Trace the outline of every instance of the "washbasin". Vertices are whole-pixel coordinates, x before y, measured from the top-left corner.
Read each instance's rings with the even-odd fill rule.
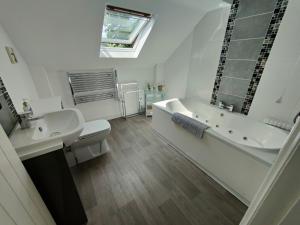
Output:
[[[83,128],[83,121],[81,113],[77,110],[71,109],[66,109],[60,111],[48,113],[41,117],[41,119],[37,120],[34,125],[34,130],[32,138],[34,140],[40,140],[52,138],[61,138],[65,145],[69,146],[71,144],[77,139]]]
[[[60,141],[63,145],[68,146],[78,139],[79,136],[83,129],[83,125],[84,121],[83,117],[80,111],[76,109],[61,109],[63,110],[47,113],[41,116],[36,120],[31,122],[31,127],[26,129],[22,129],[18,127],[13,131],[10,137],[10,140],[13,145],[18,153],[23,154],[32,150],[37,151],[39,147],[44,149],[56,142],[59,143]]]

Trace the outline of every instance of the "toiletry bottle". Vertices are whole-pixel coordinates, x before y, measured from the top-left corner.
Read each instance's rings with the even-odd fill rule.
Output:
[[[31,107],[28,100],[27,99],[23,99],[23,111],[26,112],[31,111]]]

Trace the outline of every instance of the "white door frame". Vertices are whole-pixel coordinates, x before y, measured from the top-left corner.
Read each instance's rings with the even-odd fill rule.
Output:
[[[299,174],[300,168],[300,119],[298,119],[287,139],[276,160],[270,169],[249,207],[240,224],[241,225],[273,225],[284,224],[284,220],[288,217],[289,212],[293,212],[293,207],[295,207],[299,204],[300,190],[300,178]],[[300,216],[296,218],[300,220]]]
[[[0,124],[0,218],[1,224],[10,225],[56,225],[52,217],[43,201],[30,178],[22,163]]]

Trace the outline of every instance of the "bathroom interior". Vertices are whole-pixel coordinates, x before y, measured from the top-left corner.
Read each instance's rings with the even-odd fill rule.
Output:
[[[228,225],[300,225],[300,178],[297,172],[300,168],[300,32],[299,20],[300,4],[299,0],[170,0],[158,1],[136,0],[22,0],[0,0],[0,224],[9,225]]]

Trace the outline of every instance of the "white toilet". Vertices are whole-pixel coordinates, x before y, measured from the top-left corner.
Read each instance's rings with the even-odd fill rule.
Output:
[[[111,131],[111,126],[107,120],[96,120],[94,121],[86,122],[84,125],[84,129],[80,135],[78,140],[71,145],[71,152],[67,153],[67,159],[70,167],[76,164],[81,163],[99,156],[107,152],[109,148],[105,145],[104,141],[106,137]]]

